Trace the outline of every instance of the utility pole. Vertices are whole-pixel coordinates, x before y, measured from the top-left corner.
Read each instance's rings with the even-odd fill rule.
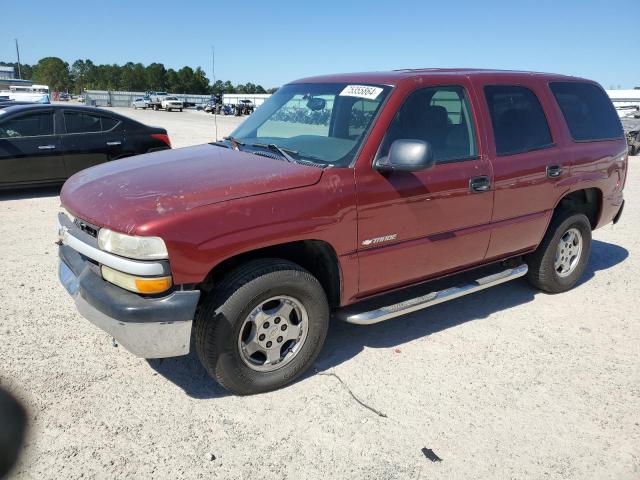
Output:
[[[20,58],[18,42],[17,38],[16,37],[15,41],[17,57],[18,69],[18,78],[21,79],[21,69]]]

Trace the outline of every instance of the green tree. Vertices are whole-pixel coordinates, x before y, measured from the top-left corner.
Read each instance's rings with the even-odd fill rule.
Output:
[[[58,57],[47,57],[42,59],[34,66],[33,77],[34,82],[48,85],[51,91],[66,91],[71,85],[69,70],[69,65]]]
[[[223,93],[224,89],[224,82],[221,80],[217,80],[212,87],[212,93],[216,95],[219,95]]]
[[[236,90],[232,83],[229,81],[225,81],[224,84],[224,92],[228,94],[231,94],[236,93]]]
[[[161,91],[166,90],[166,76],[167,72],[163,64],[159,63],[152,63],[146,67],[146,71],[147,89]]]
[[[89,60],[83,60],[79,59],[74,62],[71,67],[70,71],[70,75],[74,85],[74,89],[75,93],[81,93],[86,87],[90,68],[93,68],[93,63]]]
[[[203,69],[199,65],[193,73],[193,78],[191,86],[193,90],[187,93],[202,94],[207,94],[212,92],[209,86],[209,80],[206,75]]]
[[[178,73],[172,69],[168,69],[165,76],[166,90],[172,93],[183,93],[183,90]]]

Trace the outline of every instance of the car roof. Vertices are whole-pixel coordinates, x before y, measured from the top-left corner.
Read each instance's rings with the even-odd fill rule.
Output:
[[[550,80],[572,80],[591,81],[582,78],[571,76],[549,73],[526,71],[468,68],[409,68],[390,71],[333,74],[303,78],[290,83],[325,83],[338,82],[353,83],[358,82],[365,83],[389,85],[393,86],[416,77],[443,77],[460,76],[470,78],[488,79],[494,81],[515,81],[519,78],[525,77],[535,77]]]

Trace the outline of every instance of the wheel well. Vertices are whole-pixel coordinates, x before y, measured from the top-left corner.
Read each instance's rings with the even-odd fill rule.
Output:
[[[225,260],[212,269],[199,287],[206,292],[212,290],[222,277],[240,265],[249,261],[261,258],[276,258],[288,260],[299,265],[310,272],[313,276],[317,278],[324,290],[331,307],[338,306],[340,302],[341,288],[341,275],[337,256],[333,248],[327,242],[316,240],[304,240],[267,247],[243,253]]]
[[[593,230],[597,226],[602,204],[602,192],[596,188],[589,188],[571,192],[561,199],[554,211],[554,215],[563,210],[575,210],[584,213],[588,218]]]

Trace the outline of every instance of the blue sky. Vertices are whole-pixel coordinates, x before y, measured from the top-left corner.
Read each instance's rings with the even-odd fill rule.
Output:
[[[315,74],[417,67],[474,67],[534,70],[576,75],[598,80],[606,88],[640,86],[639,35],[631,20],[639,15],[639,0],[530,0],[354,1],[347,0],[244,2],[191,1],[185,2],[104,0],[100,2],[68,0],[56,7],[48,2],[22,0],[3,3],[0,36],[0,60],[15,61],[14,38],[19,38],[22,62],[33,63],[44,56],[58,56],[69,62],[79,58],[91,58],[95,63],[160,62],[169,67],[202,66],[211,78],[211,44],[216,46],[216,77],[238,83],[255,82],[267,88],[298,78]],[[633,53],[625,53],[625,47],[633,48]]]

